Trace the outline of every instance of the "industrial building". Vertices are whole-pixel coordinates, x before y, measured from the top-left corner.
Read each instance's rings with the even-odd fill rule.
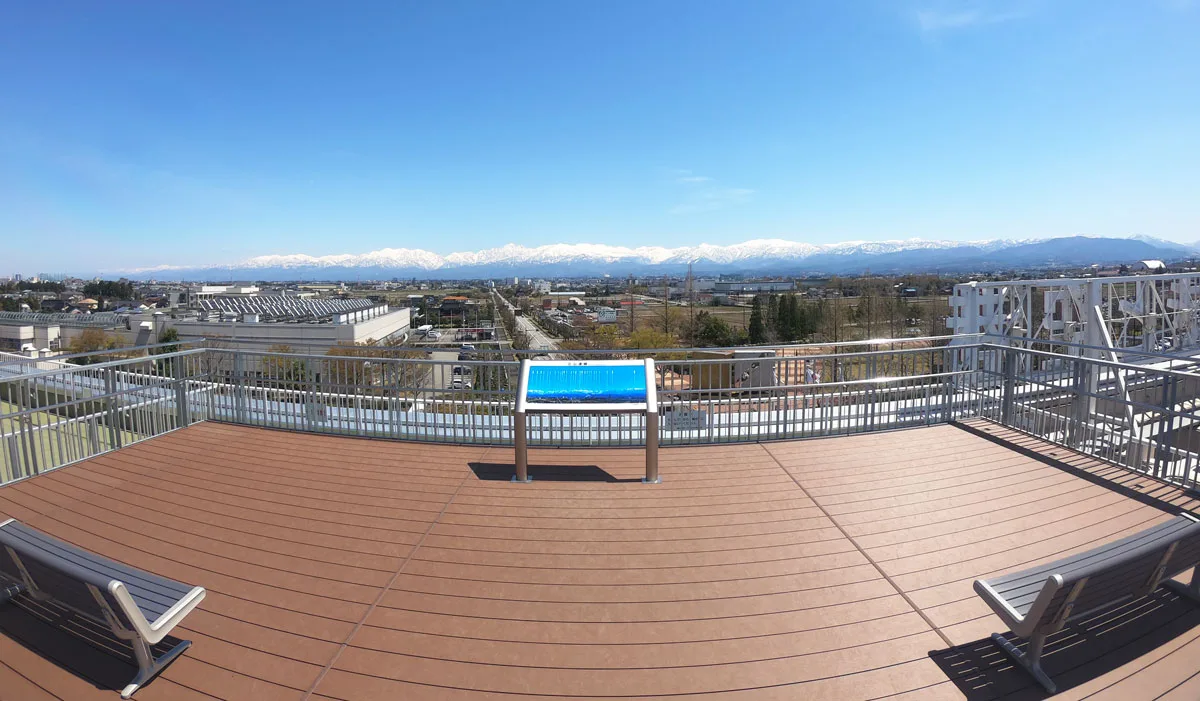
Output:
[[[714,294],[739,294],[778,293],[791,292],[795,290],[795,281],[786,280],[758,281],[752,280],[745,281],[718,281],[713,284],[712,290]]]

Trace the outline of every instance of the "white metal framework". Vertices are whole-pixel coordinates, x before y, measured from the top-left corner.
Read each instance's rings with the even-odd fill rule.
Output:
[[[992,282],[972,282],[956,285],[950,301],[952,313],[946,324],[953,333],[964,335],[982,333],[1111,348],[1115,351],[1136,350],[1152,353],[1170,353],[1200,347],[1200,272],[1100,278],[1070,278]]]

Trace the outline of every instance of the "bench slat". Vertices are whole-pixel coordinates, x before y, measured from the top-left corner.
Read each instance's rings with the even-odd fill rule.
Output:
[[[148,621],[153,622],[191,591],[191,586],[136,569],[64,542],[15,521],[0,529],[0,543],[10,545],[25,560],[37,560],[51,569],[65,570],[72,576],[105,592],[112,580],[122,581]]]
[[[1135,588],[1146,580],[1150,571],[1161,557],[1161,552],[1151,557],[1154,561],[1148,566],[1142,559],[1120,565],[1111,573],[1110,578],[1119,581],[1125,581],[1118,575],[1123,575],[1129,579],[1131,589]],[[1035,584],[1028,585],[1018,590],[1012,590],[1004,593],[1004,599],[1009,605],[1023,616],[1028,612],[1036,600],[1045,583],[1045,578]],[[1093,589],[1098,586],[1099,582],[1089,582],[1088,588]]]
[[[1033,581],[1041,583],[1052,574],[1066,574],[1098,562],[1102,562],[1161,539],[1170,539],[1195,523],[1178,517],[1122,539],[1055,561],[987,580],[988,585],[1001,594],[1006,594],[1010,590],[1028,585]]]

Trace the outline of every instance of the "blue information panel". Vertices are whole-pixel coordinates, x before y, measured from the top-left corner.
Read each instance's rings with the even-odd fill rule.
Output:
[[[647,393],[645,365],[576,365],[554,366],[535,365],[530,367],[526,395],[527,401],[541,403],[562,403],[573,402],[586,403],[645,402]]]

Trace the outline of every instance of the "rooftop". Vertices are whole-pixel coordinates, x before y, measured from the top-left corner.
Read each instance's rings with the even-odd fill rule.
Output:
[[[205,422],[0,488],[0,517],[13,517],[82,547],[162,575],[206,586],[210,595],[176,634],[196,643],[137,699],[512,699],[517,697],[747,699],[1041,699],[1041,690],[987,639],[1004,626],[972,592],[972,580],[1095,547],[1199,505],[1176,488],[984,420],[816,440],[664,448],[659,459],[663,485],[644,486],[641,449],[532,449],[532,485],[511,485],[513,449],[424,444],[297,433]],[[1045,664],[1067,699],[1198,698],[1200,684],[1200,609],[1162,591],[1069,627],[1051,638]],[[72,644],[71,625],[47,625],[23,607],[0,607],[0,696],[24,699],[109,699],[129,675],[91,646]]]

